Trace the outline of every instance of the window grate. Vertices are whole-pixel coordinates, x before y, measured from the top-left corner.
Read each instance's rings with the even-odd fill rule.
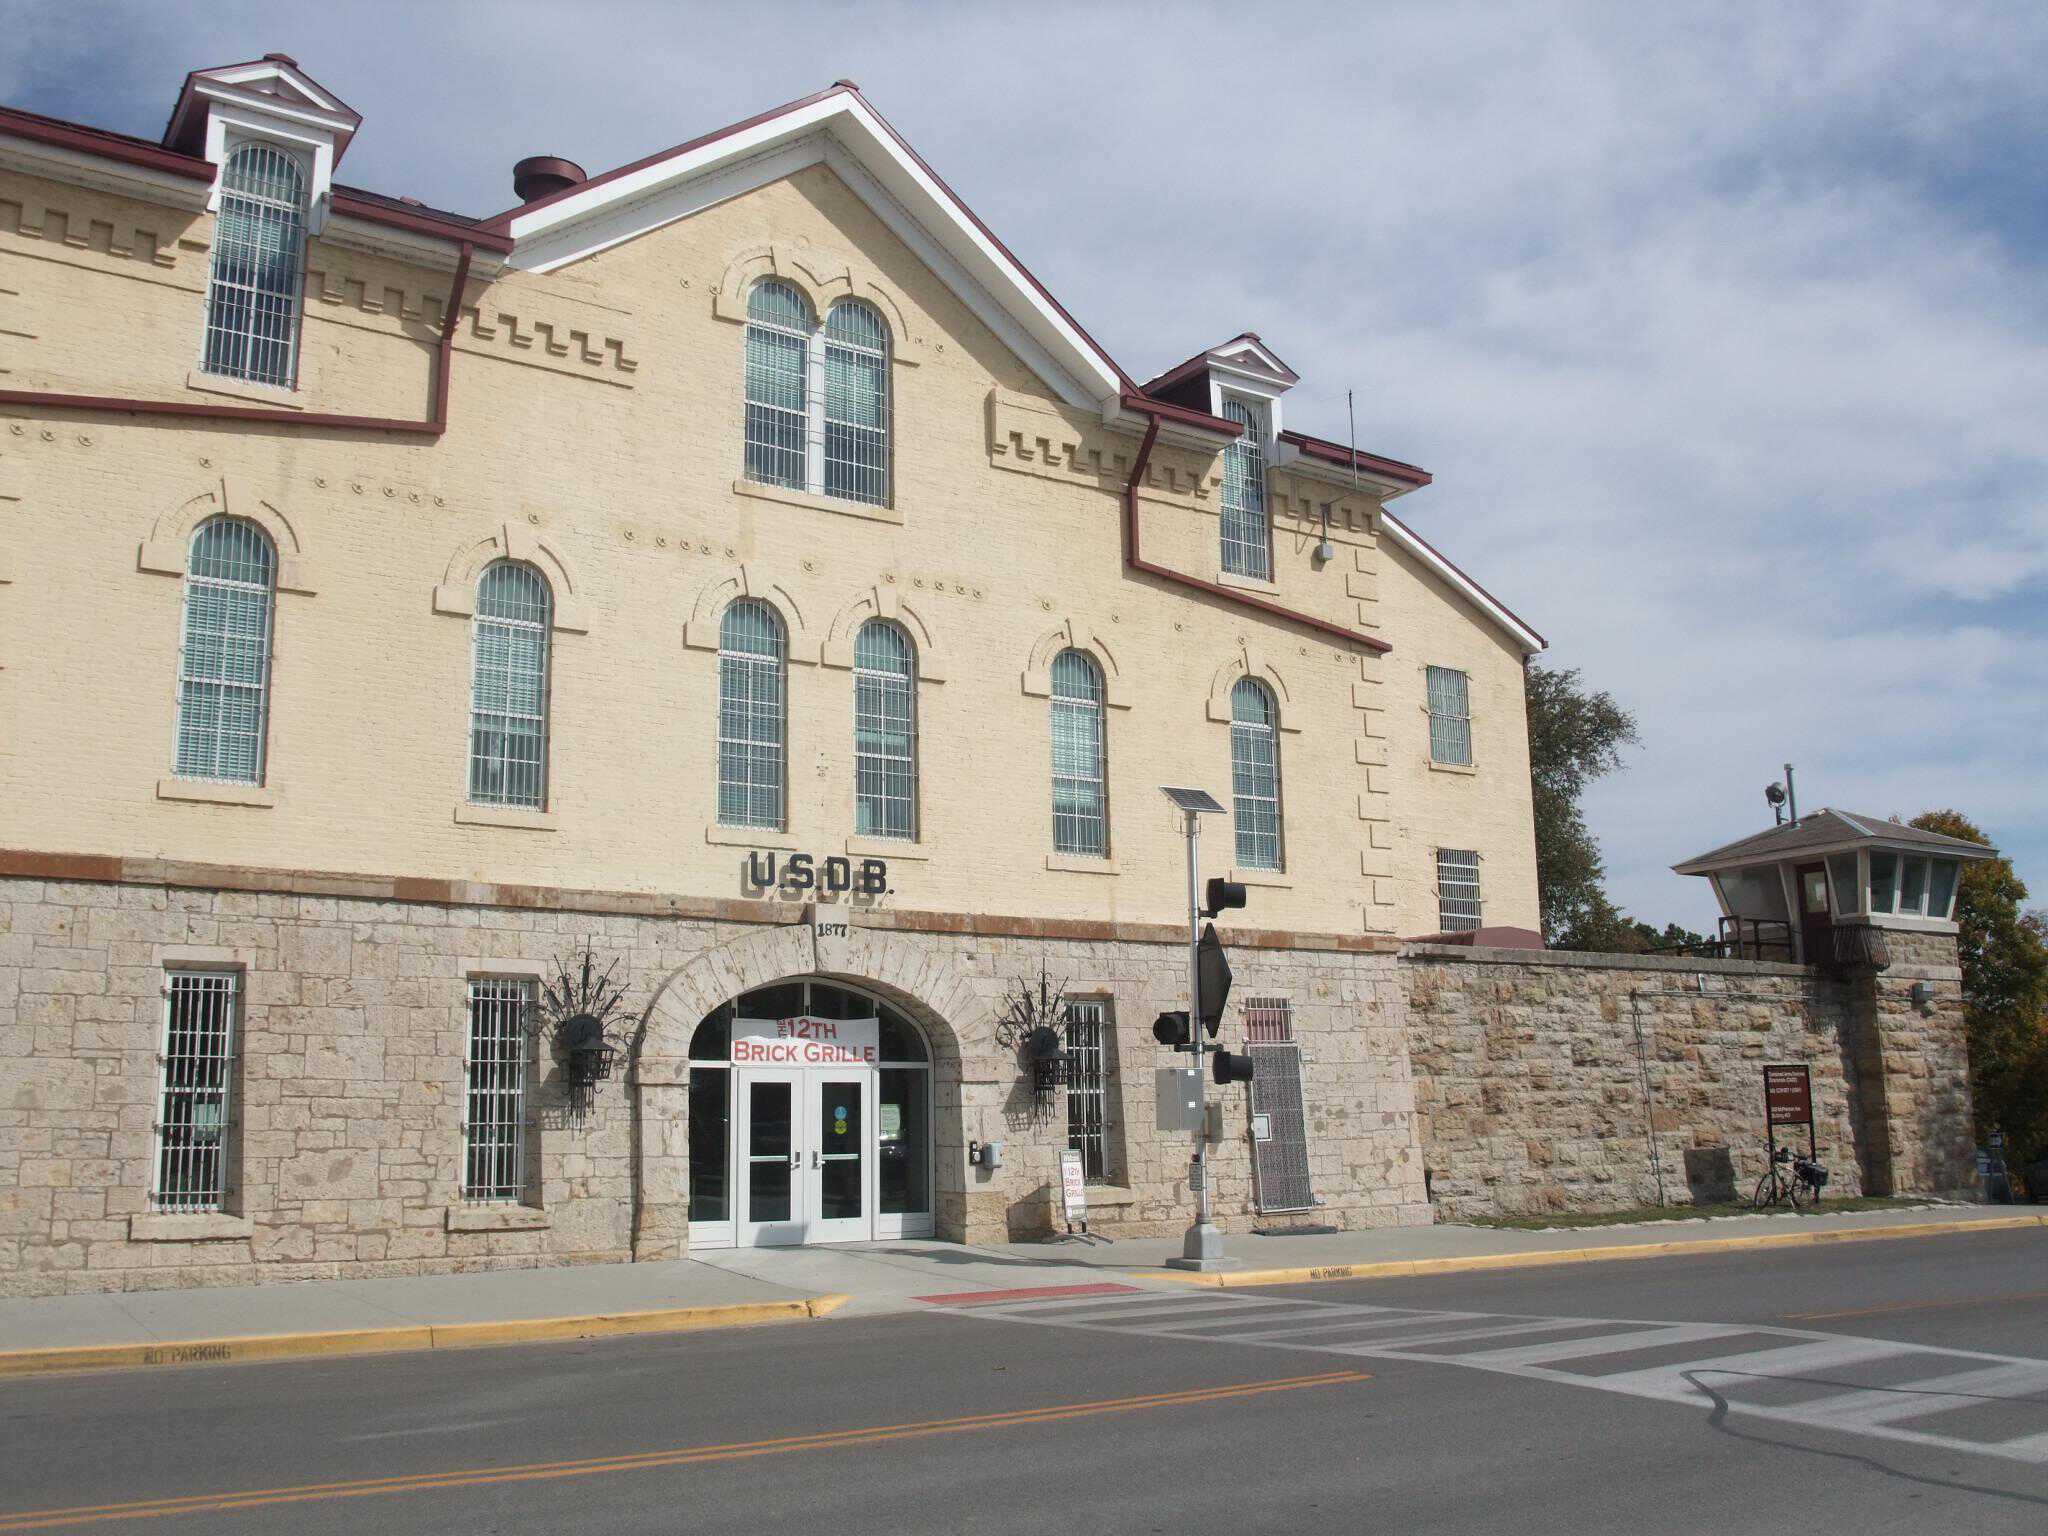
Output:
[[[721,825],[780,828],[784,819],[786,708],[786,650],[783,625],[771,606],[752,598],[730,604],[721,623],[718,818]]]
[[[1099,857],[1107,856],[1106,764],[1103,680],[1099,668],[1087,654],[1068,648],[1055,657],[1051,671],[1051,726],[1054,847],[1056,852]]]
[[[916,810],[917,784],[914,653],[907,637],[892,622],[870,619],[857,634],[855,663],[856,681],[856,833],[865,836],[913,839],[917,836]]]
[[[1436,857],[1440,931],[1470,931],[1480,928],[1482,912],[1480,885],[1479,854],[1473,850],[1438,849]]]
[[[470,982],[463,1199],[480,1202],[520,1200],[526,1194],[526,1099],[529,1048],[527,1023],[533,1006],[534,982],[516,979],[477,979]]]
[[[1225,450],[1221,526],[1223,570],[1230,573],[1270,581],[1272,571],[1270,529],[1265,479],[1264,413],[1237,400],[1226,400],[1222,408],[1225,418],[1242,424],[1244,431]]]
[[[1307,1150],[1305,1108],[1299,1045],[1293,1035],[1290,1000],[1278,997],[1248,997],[1242,1007],[1248,1051],[1254,1067],[1249,1104],[1257,1125],[1263,1116],[1265,1135],[1253,1138],[1254,1201],[1261,1214],[1307,1210],[1315,1205]]]
[[[551,596],[545,579],[533,568],[508,561],[490,565],[480,577],[474,627],[472,734],[469,799],[478,804],[541,809],[545,803]]]
[[[153,1210],[204,1213],[222,1209],[225,1190],[227,1142],[233,1114],[232,1086],[239,976],[233,972],[172,972],[167,975],[167,1000],[154,1177],[150,1200]]]
[[[1081,1153],[1085,1179],[1094,1184],[1108,1181],[1107,1141],[1108,1065],[1107,1036],[1110,1014],[1107,1001],[1070,1001],[1066,1011],[1065,1049],[1070,1053],[1067,1085],[1068,1147]]]
[[[267,534],[252,524],[228,517],[208,520],[194,533],[189,552],[173,772],[181,777],[258,785],[263,780],[275,572],[274,552]]]
[[[802,489],[807,483],[809,338],[814,327],[810,306],[800,291],[786,281],[768,280],[756,284],[749,296],[749,321],[746,334],[746,397],[745,474],[756,482]]]
[[[887,333],[877,312],[860,301],[842,301],[832,307],[822,334],[824,377],[824,412],[823,495],[881,506],[888,501],[888,442],[889,410]]]
[[[1243,868],[1282,869],[1283,847],[1277,758],[1276,707],[1264,685],[1249,677],[1238,681],[1232,693],[1233,723],[1231,729],[1233,800],[1237,861]]]
[[[888,332],[879,312],[861,300],[836,302],[820,326],[804,293],[783,279],[765,279],[750,291],[746,347],[745,475],[749,480],[871,505],[888,504],[890,411]]]
[[[215,231],[203,365],[207,372],[288,388],[295,384],[304,240],[304,176],[299,164],[283,151],[266,144],[248,144],[234,151],[224,168]]]
[[[1440,764],[1470,766],[1472,762],[1468,675],[1461,671],[1433,666],[1426,668],[1430,735],[1431,760]]]

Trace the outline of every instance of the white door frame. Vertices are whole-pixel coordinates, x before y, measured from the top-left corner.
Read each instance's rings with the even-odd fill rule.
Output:
[[[869,1067],[841,1067],[804,1071],[805,1119],[802,1136],[806,1165],[803,1172],[808,1243],[866,1242],[875,1236],[876,1176],[877,1155],[875,1113],[878,1074]],[[859,1168],[859,1215],[848,1218],[825,1218],[824,1184],[828,1161],[842,1161],[855,1158]],[[849,1108],[859,1137],[852,1153],[833,1154],[824,1150],[831,1145],[830,1114],[835,1108]]]
[[[809,1223],[807,1204],[812,1185],[806,1163],[808,1073],[798,1068],[733,1068],[731,1115],[734,1139],[734,1233],[737,1246],[788,1246],[804,1244]],[[752,1113],[753,1087],[770,1083],[786,1085],[789,1104],[789,1202],[785,1219],[763,1221],[752,1218],[752,1189],[754,1166]]]

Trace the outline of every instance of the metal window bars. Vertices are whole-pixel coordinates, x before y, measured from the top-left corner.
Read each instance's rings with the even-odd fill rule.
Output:
[[[786,709],[786,649],[783,625],[772,607],[757,599],[744,599],[731,603],[721,621],[720,658],[718,820],[723,825],[780,829],[784,818]]]
[[[1080,651],[1068,648],[1055,657],[1051,670],[1051,733],[1054,848],[1056,852],[1098,857],[1107,856],[1106,767],[1103,678],[1094,660]]]
[[[1072,1000],[1065,1007],[1065,1049],[1068,1059],[1065,1083],[1068,1113],[1068,1147],[1081,1153],[1085,1180],[1097,1183],[1107,1181],[1107,1102],[1108,1062],[1106,1040],[1109,1017],[1109,1003],[1099,1000]]]
[[[1242,434],[1225,449],[1223,494],[1221,508],[1222,561],[1224,572],[1269,581],[1272,571],[1270,528],[1265,481],[1266,462],[1264,412],[1234,399],[1223,403],[1223,416],[1244,426]]]
[[[473,635],[473,683],[469,799],[479,804],[538,809],[545,807],[551,595],[545,579],[534,568],[503,560],[487,568],[479,580]]]
[[[1240,1009],[1254,1072],[1249,1100],[1254,1126],[1252,1152],[1255,1204],[1262,1214],[1311,1210],[1315,1203],[1308,1153],[1301,1053],[1292,1031],[1291,1002],[1284,997],[1248,997]]]
[[[1444,932],[1477,930],[1481,925],[1482,913],[1478,851],[1472,850],[1438,849],[1436,855],[1439,904],[1439,929]]]
[[[770,278],[757,283],[749,294],[746,340],[746,407],[744,473],[749,480],[872,505],[888,504],[890,411],[888,332],[879,312],[862,300],[840,300],[819,324],[804,293],[786,280]]]
[[[1432,666],[1426,668],[1431,760],[1440,764],[1470,766],[1472,762],[1468,676],[1462,671]]]
[[[855,641],[856,708],[855,723],[856,831],[858,835],[910,839],[917,836],[916,812],[917,784],[914,654],[907,636],[890,621],[871,619],[862,626]]]
[[[228,1140],[233,1117],[233,1080],[237,1043],[238,973],[173,971],[166,976],[166,1020],[163,1041],[153,1180],[149,1199],[153,1210],[169,1212],[221,1211],[226,1190]]]
[[[188,561],[173,773],[180,777],[252,784],[262,783],[276,559],[268,536],[253,524],[230,518],[214,518],[201,525],[192,538]]]
[[[1252,678],[1243,678],[1233,688],[1231,737],[1234,817],[1238,865],[1248,868],[1280,870],[1283,854],[1276,729],[1277,709],[1264,686]]]
[[[469,1022],[466,1081],[464,1200],[479,1202],[518,1201],[527,1190],[526,1152],[528,1136],[526,1100],[531,1035],[528,1023],[534,1003],[535,984],[528,979],[476,979],[469,984]]]
[[[289,154],[269,144],[251,143],[234,150],[223,171],[209,287],[203,367],[208,372],[291,389],[295,383],[303,268],[305,187],[302,168]]]

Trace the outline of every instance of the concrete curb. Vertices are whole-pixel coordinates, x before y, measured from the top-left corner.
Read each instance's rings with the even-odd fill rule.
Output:
[[[1191,1285],[1223,1288],[1398,1277],[1688,1255],[1862,1241],[1874,1241],[2048,1226],[2048,1215],[2008,1217],[1739,1236],[1501,1254],[1206,1274],[1169,1270],[1147,1271],[1147,1277]]]
[[[402,1326],[385,1328],[10,1351],[0,1352],[0,1378],[76,1370],[222,1363],[412,1351],[712,1329],[822,1318],[844,1306],[852,1297],[838,1294],[793,1300],[486,1322]]]

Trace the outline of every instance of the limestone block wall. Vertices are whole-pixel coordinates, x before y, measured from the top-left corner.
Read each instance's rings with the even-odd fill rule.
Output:
[[[1187,1140],[1154,1131],[1153,1070],[1166,1056],[1149,1035],[1157,1011],[1186,1004],[1184,948],[1169,930],[1033,921],[864,913],[847,940],[815,939],[802,906],[477,886],[474,900],[399,899],[388,882],[246,870],[203,885],[140,879],[0,878],[0,1294],[41,1294],[664,1258],[687,1252],[687,1056],[691,1031],[709,1008],[741,991],[793,975],[826,973],[889,996],[921,1020],[933,1046],[935,1212],[940,1236],[992,1241],[1047,1232],[1057,1205],[1058,1158],[1067,1141],[1065,1098],[1037,1103],[996,1023],[1006,993],[1044,968],[1073,993],[1112,1001],[1110,1187],[1092,1191],[1098,1228],[1133,1233],[1177,1231],[1188,1221]],[[1287,996],[1304,1050],[1311,1161],[1323,1219],[1341,1226],[1428,1222],[1395,956],[1383,943],[1303,939],[1238,953],[1238,994]],[[537,1056],[530,1194],[520,1206],[468,1207],[461,1200],[467,977],[543,967],[588,945],[627,980],[633,1054],[584,1114],[571,1113],[547,1050]],[[149,1212],[167,965],[237,967],[244,999],[225,1211],[217,1216],[163,1216]],[[1246,1092],[1233,1088],[1214,1184],[1224,1223],[1242,1228],[1251,1212]],[[968,1170],[967,1141],[1007,1140],[1002,1170]]]
[[[1421,1133],[1437,1211],[1443,1218],[1624,1207],[1660,1198],[1677,1204],[1747,1195],[1767,1160],[1761,1070],[1766,1063],[1806,1063],[1811,1071],[1822,1161],[1831,1171],[1830,1194],[1855,1195],[1864,1187],[1871,1122],[1883,1115],[1882,1093],[1858,1067],[1860,1019],[1849,987],[1801,966],[1413,945],[1401,957]],[[1901,1054],[1922,1049],[1901,1039]]]
[[[1889,928],[1883,934],[1889,965],[1859,984],[1859,1007],[1870,1020],[1869,1040],[1882,1063],[1892,1176],[1899,1192],[1929,1192],[1974,1199],[1980,1188],[1973,1157],[1975,1140],[1959,965],[1953,936]],[[1924,984],[1928,995],[1924,1003],[1913,1000],[1915,984]]]

